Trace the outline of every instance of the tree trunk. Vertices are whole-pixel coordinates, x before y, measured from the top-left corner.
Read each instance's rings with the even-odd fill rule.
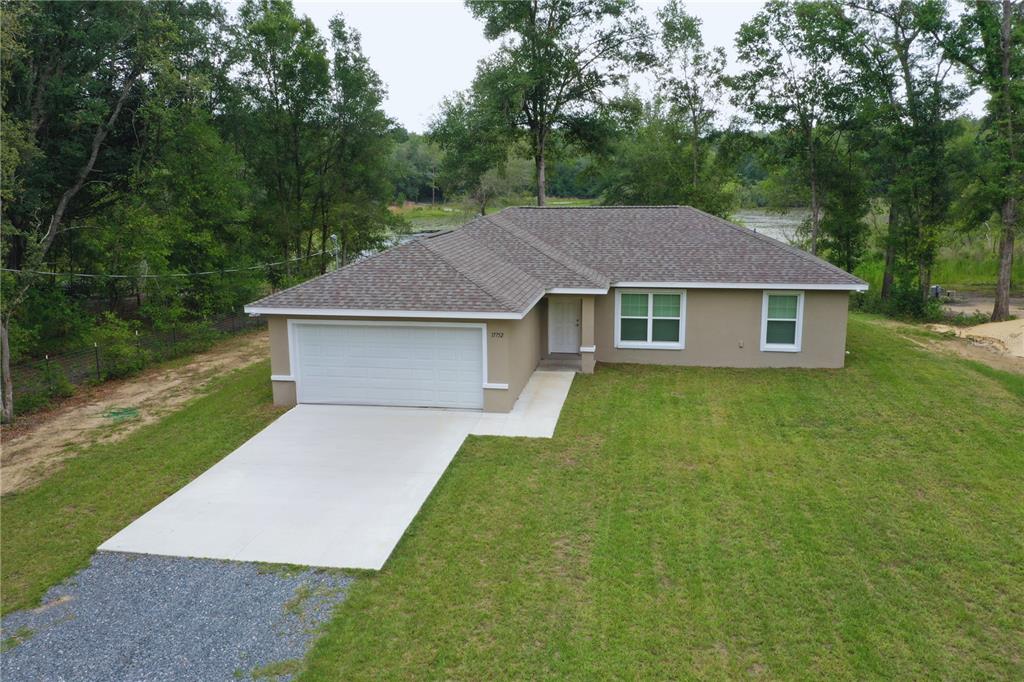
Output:
[[[1018,219],[1016,200],[1011,197],[1005,201],[1002,210],[1002,221],[1003,225],[999,255],[999,266],[994,307],[991,317],[991,321],[1003,321],[1009,319],[1009,299],[1011,283],[1016,224]]]
[[[999,267],[993,312],[991,316],[991,321],[1002,321],[1009,318],[1009,302],[1015,234],[1019,217],[1018,212],[1017,198],[1012,194],[1005,198],[1001,209],[1002,229],[999,258]],[[1010,60],[1013,48],[1011,27],[1012,9],[1010,0],[1003,0],[1000,37],[1001,57],[1001,76],[1007,151],[1009,159],[1010,178],[1009,191],[1014,194],[1020,191],[1020,183],[1015,181],[1017,151],[1013,125],[1014,119],[1013,102],[1010,90],[1011,85]]]
[[[895,212],[894,206],[890,206],[888,221],[888,231],[886,239],[884,270],[880,297],[883,301],[887,301],[891,296],[892,285],[894,280],[895,258],[895,243],[896,241],[894,216]]]
[[[4,423],[11,423],[13,419],[13,385],[10,373],[10,356],[8,336],[8,320],[0,320],[0,373],[2,373],[2,394],[0,394],[0,414]]]
[[[810,182],[811,204],[811,253],[817,256],[818,248],[817,244],[820,227],[820,202],[818,194],[818,183],[813,134],[813,128],[809,137],[809,166]]]
[[[545,148],[545,137],[542,131],[537,131],[536,136],[535,157],[537,189],[537,205],[543,207],[546,203],[546,180],[545,173],[546,169]]]
[[[918,265],[919,292],[922,302],[927,303],[930,293],[931,269],[932,265],[930,261],[926,256],[922,255],[919,260]]]

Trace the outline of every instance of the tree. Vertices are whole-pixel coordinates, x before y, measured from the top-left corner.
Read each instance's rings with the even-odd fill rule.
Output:
[[[715,132],[715,121],[725,89],[723,78],[726,65],[725,50],[720,47],[706,49],[701,35],[700,20],[686,13],[677,0],[673,0],[658,12],[661,28],[662,63],[663,75],[661,93],[672,104],[670,113],[683,121],[689,145],[690,173],[689,182],[691,203],[714,213],[722,213],[728,206],[721,206],[717,196],[725,179],[718,174],[709,174],[705,172],[710,152],[709,140]]]
[[[469,90],[445,99],[442,103],[440,113],[431,122],[429,136],[444,152],[441,168],[441,175],[447,188],[459,192],[466,192],[475,202],[481,215],[486,213],[487,204],[500,189],[500,183],[496,182],[505,173],[511,141],[505,129],[478,100],[473,91]]]
[[[946,221],[951,200],[949,142],[958,128],[954,116],[967,91],[951,82],[951,67],[936,33],[945,23],[946,7],[942,0],[913,3],[896,0],[868,0],[862,3],[850,3],[848,15],[855,26],[855,38],[845,42],[845,56],[857,74],[856,88],[862,95],[858,103],[860,120],[868,121],[873,141],[864,147],[871,150],[872,174],[888,200],[889,215],[881,298],[888,301],[897,283],[905,288],[916,284],[918,306],[926,299],[940,230]]]
[[[467,0],[466,4],[474,16],[484,22],[484,34],[490,40],[504,39],[496,54],[480,62],[474,88],[510,131],[525,134],[535,165],[538,205],[544,206],[546,197],[546,163],[553,136],[558,131],[569,141],[593,144],[591,132],[596,129],[608,87],[625,84],[629,68],[642,68],[653,64],[648,29],[633,0],[607,0],[600,2],[585,0],[511,0],[503,3],[486,0]]]
[[[414,201],[429,201],[437,196],[438,185],[437,176],[442,163],[443,153],[436,143],[427,136],[408,132],[399,127],[391,134],[395,142],[391,154],[389,175],[394,198],[399,202],[407,200]]]
[[[985,163],[967,190],[968,198],[976,203],[984,219],[994,212],[999,214],[1002,228],[999,249],[999,265],[992,321],[1009,319],[1009,303],[1015,239],[1021,228],[1020,208],[1024,193],[1024,161],[1021,150],[1021,137],[1024,127],[1024,2],[1004,0],[1000,3],[978,0],[966,11],[957,24],[940,36],[947,53],[963,67],[971,85],[985,89],[989,96],[983,138]]]
[[[366,250],[380,248],[400,222],[386,208],[391,193],[390,166],[394,123],[382,109],[386,93],[382,81],[362,52],[360,34],[348,26],[340,13],[330,20],[331,84],[328,114],[319,133],[316,169],[317,184],[314,199],[314,229],[318,228],[321,249],[320,272],[326,272],[328,240],[332,226],[337,229],[339,261],[343,263]],[[313,235],[312,229],[307,237],[306,256],[312,251]]]
[[[832,2],[794,0],[770,0],[754,18],[741,26],[736,39],[739,60],[749,67],[744,73],[725,79],[734,92],[733,103],[748,112],[755,122],[781,132],[788,143],[785,147],[785,156],[799,162],[809,187],[811,215],[810,246],[812,253],[817,253],[822,211],[821,164],[822,148],[829,143],[824,138],[838,134],[850,113],[850,74],[835,48],[849,39],[850,27],[838,5]]]
[[[238,72],[235,82],[241,94],[238,112],[232,112],[238,125],[232,126],[236,141],[265,192],[266,198],[258,213],[260,217],[259,229],[278,245],[283,254],[302,255],[303,235],[310,229],[317,153],[331,87],[330,70],[325,41],[308,17],[297,17],[289,0],[246,0],[239,10],[239,20],[236,29],[234,58]]]
[[[613,159],[605,165],[602,177],[602,201],[608,205],[658,205],[689,204],[716,215],[727,216],[734,200],[729,181],[733,169],[722,163],[710,140],[703,139],[695,146],[690,135],[691,130],[686,119],[673,113],[675,109],[658,98],[644,106],[643,113],[638,123],[630,128],[613,147]],[[693,155],[701,155],[701,161],[693,162]]]

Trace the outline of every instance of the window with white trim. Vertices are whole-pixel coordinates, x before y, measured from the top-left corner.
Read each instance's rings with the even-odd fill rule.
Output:
[[[616,290],[616,347],[625,348],[648,348],[679,349],[684,348],[685,310],[685,291],[677,290]]]
[[[804,292],[800,291],[764,291],[763,296],[761,333],[761,351],[799,352],[801,348]]]

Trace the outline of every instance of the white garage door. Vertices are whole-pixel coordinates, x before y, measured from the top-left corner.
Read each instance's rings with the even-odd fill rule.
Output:
[[[355,404],[482,408],[483,360],[482,332],[481,327],[336,324],[296,324],[294,337],[298,375],[298,401],[304,403]]]

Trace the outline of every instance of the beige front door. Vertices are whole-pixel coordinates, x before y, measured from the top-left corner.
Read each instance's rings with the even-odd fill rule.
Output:
[[[580,345],[580,315],[581,309],[579,297],[558,297],[549,299],[548,306],[548,317],[549,353],[579,353]]]

